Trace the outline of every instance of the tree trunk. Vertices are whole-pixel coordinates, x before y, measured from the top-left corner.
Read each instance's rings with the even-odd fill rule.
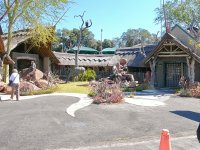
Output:
[[[193,83],[195,79],[195,62],[194,58],[191,58],[191,60],[188,58],[186,58],[187,62],[188,72],[188,76],[191,83]]]
[[[154,89],[155,87],[154,88],[155,78],[155,70],[156,62],[156,58],[154,58],[154,59],[149,61],[151,71],[151,75],[150,88]]]
[[[191,70],[190,68],[191,74],[191,83],[193,83],[195,79],[195,62],[194,58],[192,58],[190,66]]]
[[[7,45],[7,50],[6,48],[7,55],[10,55],[10,50],[11,52],[10,47],[12,47],[12,28],[11,24],[13,23],[9,23],[8,30]],[[8,64],[4,64],[3,79],[4,82],[8,83],[9,81],[9,65]],[[5,58],[4,56],[3,58]]]
[[[188,57],[186,57],[187,67],[188,74],[188,78],[191,79],[191,75],[190,72],[191,74],[190,67],[190,62]]]
[[[3,66],[3,81],[7,83],[9,82],[9,65],[5,64]]]

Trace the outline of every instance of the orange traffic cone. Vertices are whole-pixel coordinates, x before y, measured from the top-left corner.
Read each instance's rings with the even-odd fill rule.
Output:
[[[159,150],[171,150],[171,146],[170,142],[169,131],[167,129],[163,129],[161,134],[160,145]]]

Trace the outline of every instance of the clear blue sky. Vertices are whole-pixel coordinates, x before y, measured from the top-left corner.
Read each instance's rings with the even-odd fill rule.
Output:
[[[70,7],[68,11],[63,18],[64,19],[57,24],[57,29],[67,28],[68,29],[79,28],[82,23],[80,17],[74,18],[75,15],[81,15],[85,10],[84,20],[88,20],[91,19],[93,23],[92,27],[88,29],[93,32],[95,36],[95,39],[100,40],[101,38],[101,29],[103,29],[102,35],[102,39],[112,39],[115,37],[120,37],[124,31],[125,33],[129,29],[136,29],[141,28],[146,29],[152,33],[157,33],[160,29],[160,25],[155,25],[154,20],[156,16],[155,9],[160,6],[160,0],[73,0],[75,3],[69,5],[68,7]]]

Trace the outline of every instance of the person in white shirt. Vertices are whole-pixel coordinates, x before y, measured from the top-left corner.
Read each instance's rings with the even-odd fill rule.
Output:
[[[13,69],[13,71],[9,79],[11,82],[12,80],[11,88],[12,86],[11,99],[13,99],[14,95],[15,94],[16,94],[16,98],[17,102],[19,99],[20,93],[19,89],[20,91],[20,84],[19,75],[17,69]]]

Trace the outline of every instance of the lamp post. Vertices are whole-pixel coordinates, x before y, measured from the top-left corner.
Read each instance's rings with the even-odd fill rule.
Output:
[[[82,21],[82,23],[80,29],[80,35],[79,33],[78,41],[77,50],[75,50],[75,68],[78,68],[78,54],[80,50],[80,46],[82,38],[82,32],[87,28],[91,27],[92,26],[92,22],[90,19],[90,25],[88,21],[85,22],[83,19],[85,12],[85,10],[82,15],[73,16],[76,17],[80,17]],[[84,25],[85,23],[85,27]]]
[[[100,52],[102,55],[102,35],[103,29],[101,29],[101,52]]]

